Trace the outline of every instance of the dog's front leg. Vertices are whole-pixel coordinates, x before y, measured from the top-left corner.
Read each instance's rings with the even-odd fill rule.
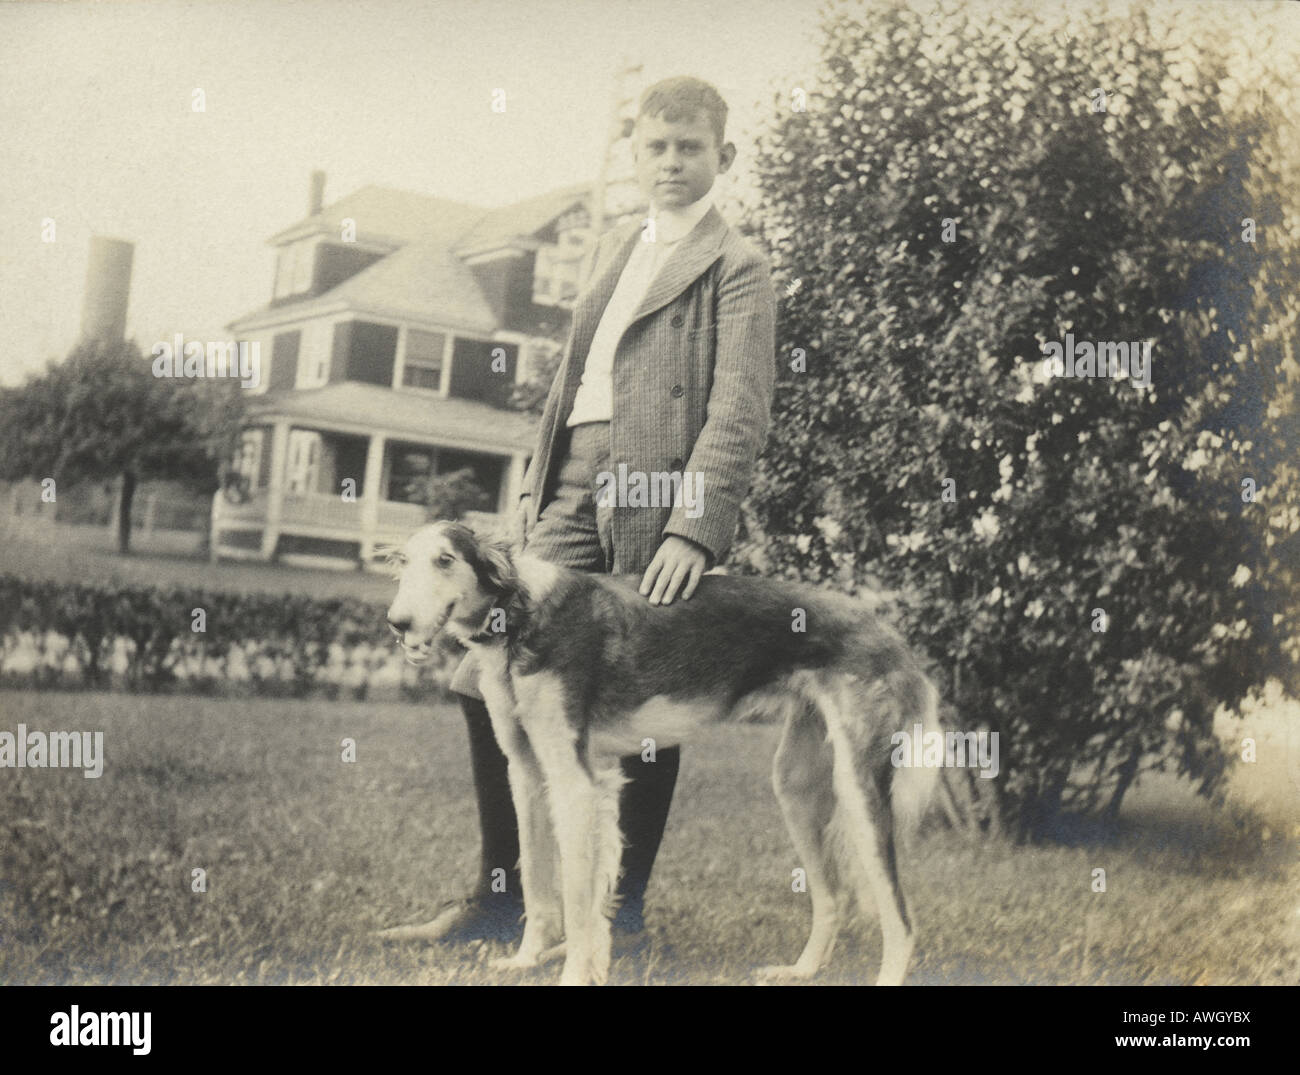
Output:
[[[563,924],[558,861],[546,797],[545,779],[537,757],[519,721],[515,690],[507,676],[499,653],[492,652],[480,659],[486,672],[479,680],[497,741],[507,759],[509,784],[515,810],[520,847],[520,871],[525,911],[525,928],[520,947],[514,955],[493,961],[494,967],[529,968],[539,965],[544,954],[563,939]],[[531,700],[533,692],[525,682],[522,693]]]
[[[520,869],[525,911],[525,929],[520,947],[515,955],[495,961],[496,967],[531,968],[543,962],[543,956],[563,939],[563,924],[559,864],[541,770],[530,749],[526,748],[509,758],[509,781],[518,824],[520,843]]]
[[[560,984],[604,984],[609,966],[608,920],[604,916],[603,902],[597,896],[600,790],[582,756],[577,732],[567,715],[559,685],[540,691],[522,722],[545,783],[559,855],[565,941],[565,962]]]

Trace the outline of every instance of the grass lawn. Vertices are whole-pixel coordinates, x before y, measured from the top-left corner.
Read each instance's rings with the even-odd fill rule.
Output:
[[[504,946],[381,945],[370,930],[426,919],[441,900],[459,894],[476,861],[477,837],[464,728],[452,707],[0,691],[0,729],[104,730],[106,767],[98,781],[67,770],[0,769],[0,983],[449,983],[554,982],[559,967],[521,975],[487,968]],[[1300,980],[1300,829],[1282,748],[1261,783],[1266,750],[1249,785],[1266,793],[1217,813],[1172,784],[1140,789],[1120,834],[1088,845],[1022,848],[966,844],[949,832],[931,834],[903,859],[903,878],[920,929],[914,983],[1294,983]],[[809,928],[809,896],[790,892],[796,865],[767,778],[778,729],[767,725],[714,728],[687,748],[672,817],[648,898],[649,944],[640,954],[614,960],[614,983],[746,983],[761,964],[793,961]],[[880,942],[874,922],[843,937],[824,982],[870,983],[879,964]],[[340,739],[357,740],[357,762],[340,762]],[[1107,893],[1091,892],[1091,870],[1107,870]],[[207,892],[190,891],[194,868],[207,871]]]

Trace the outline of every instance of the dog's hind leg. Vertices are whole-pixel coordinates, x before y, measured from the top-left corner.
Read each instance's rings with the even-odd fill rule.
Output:
[[[864,918],[870,919],[873,901],[879,916],[883,941],[883,956],[876,985],[899,985],[905,978],[915,945],[913,928],[898,879],[890,790],[892,776],[888,746],[881,747],[885,728],[904,724],[894,720],[897,705],[888,686],[879,683],[869,697],[863,697],[845,681],[818,696],[833,752],[832,781],[836,800],[835,819],[840,851],[840,873],[846,885],[852,889]],[[865,718],[854,711],[864,704],[870,710]]]
[[[794,965],[764,967],[758,972],[760,980],[808,979],[828,964],[841,926],[841,888],[835,860],[827,841],[835,803],[832,788],[832,756],[821,717],[813,707],[801,702],[801,709],[789,717],[773,762],[773,783],[776,796],[801,864],[805,869],[812,906],[812,928],[805,946]]]
[[[611,957],[611,926],[624,844],[620,827],[620,791],[626,780],[621,767],[616,760],[601,764],[593,757],[595,796],[592,908],[591,962],[593,979],[602,984],[607,978]]]

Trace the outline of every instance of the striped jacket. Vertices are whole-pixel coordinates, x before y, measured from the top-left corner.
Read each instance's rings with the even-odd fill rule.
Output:
[[[666,260],[619,341],[613,363],[613,412],[610,427],[610,469],[626,464],[629,473],[686,472],[702,485],[698,508],[617,506],[611,519],[616,572],[643,573],[666,534],[680,535],[706,547],[714,564],[724,560],[734,537],[740,508],[768,428],[776,372],[774,326],[775,298],[768,260],[711,208]],[[545,404],[533,458],[522,491],[529,496],[529,528],[552,497],[561,462],[556,447],[571,411],[595,330],[641,231],[635,220],[601,236],[594,252],[586,287],[578,297],[563,358]]]

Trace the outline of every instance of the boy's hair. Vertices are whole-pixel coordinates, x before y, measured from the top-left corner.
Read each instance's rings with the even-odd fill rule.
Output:
[[[689,76],[679,76],[660,81],[648,88],[641,97],[638,110],[638,120],[643,116],[652,117],[661,115],[670,123],[703,115],[710,124],[719,148],[724,144],[728,106],[714,86],[700,79]]]

